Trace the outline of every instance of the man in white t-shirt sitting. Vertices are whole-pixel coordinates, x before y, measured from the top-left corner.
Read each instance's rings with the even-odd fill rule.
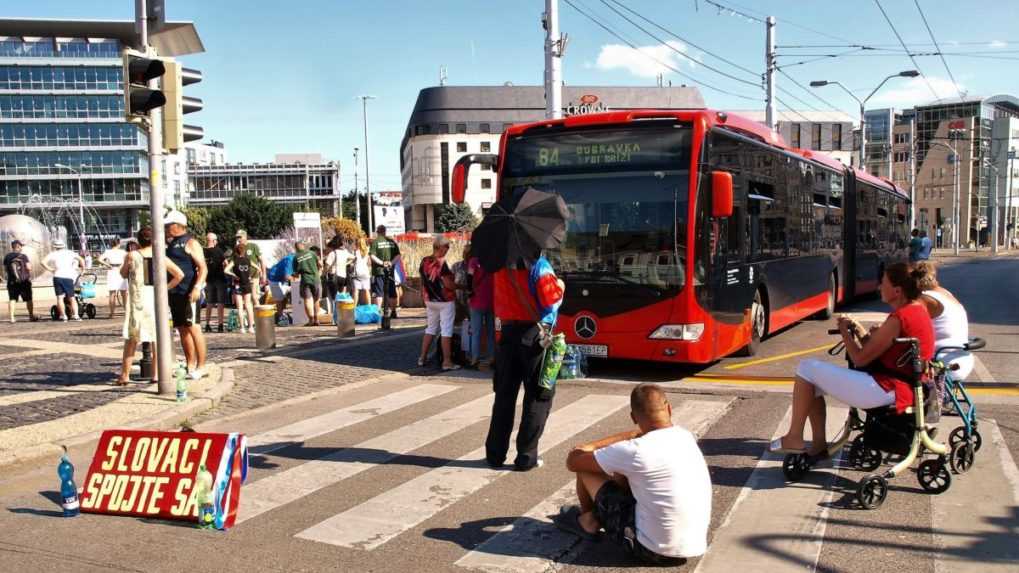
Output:
[[[712,492],[708,469],[694,437],[689,431],[672,424],[672,409],[662,388],[653,384],[640,384],[631,393],[631,419],[638,425],[636,429],[576,447],[567,458],[566,467],[577,474],[577,489],[580,506],[564,507],[554,521],[558,527],[587,539],[596,539],[602,528],[611,539],[622,544],[630,553],[643,561],[660,565],[679,565],[687,558],[701,555],[706,551]]]

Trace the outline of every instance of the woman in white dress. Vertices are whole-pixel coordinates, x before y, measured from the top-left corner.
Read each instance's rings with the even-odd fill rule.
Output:
[[[359,238],[354,254],[354,277],[352,283],[352,293],[356,304],[361,305],[361,293],[364,293],[365,304],[371,303],[370,292],[370,283],[371,277],[370,258],[368,245],[365,238]]]
[[[151,268],[152,250],[152,228],[144,227],[138,233],[137,238],[139,249],[127,253],[119,272],[121,277],[127,284],[123,333],[124,343],[120,376],[115,384],[119,386],[125,386],[129,383],[131,367],[138,344],[144,342],[155,342],[154,292],[152,284]],[[165,259],[169,276],[167,288],[171,289],[179,284],[184,278],[182,270],[169,259]],[[157,360],[154,347],[152,361]]]
[[[99,258],[100,263],[107,267],[107,288],[109,296],[109,316],[112,320],[117,305],[126,306],[125,295],[127,288],[127,281],[121,276],[120,271],[125,259],[127,255],[126,251],[121,248],[121,238],[115,238],[110,248],[105,251]]]

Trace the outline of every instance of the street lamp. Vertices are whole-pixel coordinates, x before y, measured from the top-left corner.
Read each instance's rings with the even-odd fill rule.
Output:
[[[919,76],[918,70],[907,70],[884,78],[870,93],[867,97],[861,100],[851,91],[839,82],[835,81],[816,80],[810,82],[810,87],[821,87],[829,85],[837,85],[859,103],[860,123],[860,141],[859,168],[865,171],[865,147],[866,143],[865,120],[865,103],[889,80],[896,77],[904,77],[911,78]]]
[[[931,141],[929,145],[943,147],[951,152],[953,157],[954,173],[953,210],[953,247],[954,255],[959,256],[960,240],[960,204],[959,157],[955,143],[951,145],[938,141]]]
[[[991,240],[991,250],[992,254],[998,254],[998,233],[1000,222],[998,215],[998,184],[1000,176],[1000,171],[997,165],[994,164],[989,157],[984,157],[983,164],[994,170],[995,175],[993,185],[989,194],[990,220],[988,221],[989,227],[989,236]]]
[[[372,201],[370,189],[368,153],[368,138],[366,112],[367,101],[371,99],[376,99],[374,95],[362,95],[357,97],[362,101],[364,140],[365,181],[368,206],[368,215],[369,237],[374,230],[373,217]]]
[[[358,154],[359,150],[358,146],[353,148],[354,172],[354,183],[355,205],[355,219],[359,229],[361,224],[359,191],[358,180]]]
[[[55,163],[54,167],[68,170],[75,174],[77,178],[77,182],[79,203],[80,244],[79,247],[82,250],[86,249],[86,230],[84,212],[82,180],[80,169],[86,167],[82,164],[78,169],[59,163]]]

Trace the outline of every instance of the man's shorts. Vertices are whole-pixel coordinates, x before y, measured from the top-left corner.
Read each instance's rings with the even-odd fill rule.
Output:
[[[319,285],[312,282],[307,282],[302,281],[300,287],[300,294],[302,298],[311,298],[314,300],[320,299]]]
[[[14,302],[20,298],[23,302],[32,302],[33,291],[31,281],[24,281],[20,282],[7,283],[7,289],[9,297],[9,301]]]
[[[618,543],[622,544],[628,552],[643,561],[659,565],[681,565],[687,560],[682,558],[663,556],[652,551],[640,544],[636,537],[635,512],[636,502],[631,492],[626,490],[614,481],[608,481],[600,487],[594,499],[595,505],[594,512],[609,538]]]
[[[453,336],[455,313],[454,303],[452,301],[440,302],[426,301],[426,325],[425,334],[433,336],[438,335],[445,338],[449,338]]]
[[[206,283],[205,292],[206,305],[218,305],[227,304],[227,286],[226,282],[220,281],[211,282]]]
[[[194,303],[191,302],[189,295],[176,293],[170,293],[168,296],[169,307],[173,325],[176,328],[188,327],[193,325],[194,311]]]
[[[381,275],[372,276],[371,287],[371,293],[373,297],[379,298],[383,298],[386,289],[387,283],[385,276]],[[389,293],[389,298],[395,298],[396,296],[395,281],[388,281]]]
[[[69,278],[61,278],[53,277],[53,284],[56,295],[58,298],[62,296],[70,298],[74,298],[74,280]]]

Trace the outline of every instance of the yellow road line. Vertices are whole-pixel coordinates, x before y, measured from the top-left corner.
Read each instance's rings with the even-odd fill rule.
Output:
[[[730,378],[719,376],[715,377],[708,375],[702,376],[694,376],[683,379],[687,382],[726,385],[761,385],[784,386],[793,384],[794,379],[777,377],[773,378]],[[1019,387],[995,388],[979,388],[967,387],[967,393],[974,395],[989,395],[1012,396],[1019,396]]]
[[[830,348],[833,343],[830,343],[825,345],[812,348],[771,357],[753,360],[730,365],[724,367],[725,370],[734,370],[754,365],[772,362],[788,358],[816,352],[822,350]]]

